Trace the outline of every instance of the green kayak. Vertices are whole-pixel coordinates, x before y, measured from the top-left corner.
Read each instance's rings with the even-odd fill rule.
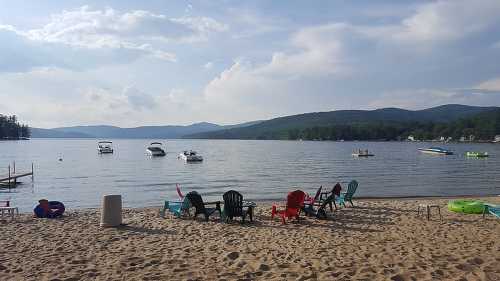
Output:
[[[483,202],[475,200],[453,200],[448,203],[448,209],[451,211],[460,213],[473,214],[482,214],[484,210],[485,207]]]
[[[488,152],[466,152],[466,156],[469,157],[489,157]]]

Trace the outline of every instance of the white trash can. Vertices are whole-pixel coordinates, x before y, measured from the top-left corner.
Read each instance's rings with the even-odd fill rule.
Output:
[[[122,204],[121,195],[105,195],[103,197],[101,214],[101,218],[100,227],[114,227],[122,225]]]

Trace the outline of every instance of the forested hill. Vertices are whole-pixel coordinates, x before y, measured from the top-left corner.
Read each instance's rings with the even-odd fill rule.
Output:
[[[496,119],[499,111],[499,107],[480,107],[460,105],[444,105],[437,107],[415,111],[393,108],[387,108],[369,111],[361,110],[343,110],[327,112],[309,113],[277,118],[246,127],[195,134],[186,137],[191,138],[224,139],[273,139],[336,140],[395,140],[405,138],[411,135],[416,135],[422,139],[432,139],[441,136],[459,138],[466,135],[476,135],[482,138],[488,138],[500,133],[498,127],[500,120]]]
[[[30,129],[27,125],[19,123],[15,115],[7,116],[0,114],[0,140],[5,139],[11,139],[30,138]]]

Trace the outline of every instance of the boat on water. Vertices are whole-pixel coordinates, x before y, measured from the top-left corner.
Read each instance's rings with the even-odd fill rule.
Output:
[[[112,146],[112,142],[110,141],[100,141],[99,143],[98,141],[98,145],[97,149],[99,154],[111,154],[115,151],[114,150]]]
[[[489,157],[489,156],[488,152],[474,152],[468,151],[467,153],[466,151],[466,156],[469,157],[473,157],[482,158]]]
[[[439,147],[431,147],[429,148],[419,148],[418,150],[424,153],[440,155],[452,155],[453,153],[452,151]]]
[[[184,160],[187,162],[199,162],[203,161],[203,157],[201,155],[197,155],[197,152],[192,150],[188,151],[187,150],[180,153],[179,158]]]
[[[372,153],[368,153],[370,152],[368,150],[364,150],[358,149],[360,150],[356,151],[353,153],[352,154],[353,157],[369,157],[376,156]]]
[[[150,144],[150,145],[146,150],[149,155],[152,156],[165,156],[166,154],[166,153],[162,146],[163,146],[163,144],[159,142],[154,142]]]

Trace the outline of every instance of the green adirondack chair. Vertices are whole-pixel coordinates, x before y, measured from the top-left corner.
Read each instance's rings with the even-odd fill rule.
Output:
[[[304,212],[309,216],[313,216],[319,219],[327,219],[326,208],[330,204],[335,201],[335,195],[336,194],[332,193],[325,200],[324,199],[316,210],[313,205],[306,205],[303,209]]]
[[[352,207],[354,207],[352,200],[354,193],[355,193],[358,186],[358,182],[355,180],[353,180],[349,183],[347,191],[341,194],[336,200],[339,205],[344,205],[342,206],[346,207],[345,202],[347,201],[351,203]]]

